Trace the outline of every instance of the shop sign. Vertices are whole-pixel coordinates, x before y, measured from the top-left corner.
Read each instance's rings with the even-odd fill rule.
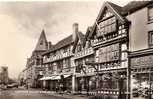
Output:
[[[136,57],[131,59],[131,66],[134,67],[147,66],[153,66],[153,55],[148,55],[150,56],[146,56]]]

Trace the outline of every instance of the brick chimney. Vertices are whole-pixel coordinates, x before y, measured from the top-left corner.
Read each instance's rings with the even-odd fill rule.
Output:
[[[78,23],[74,23],[72,27],[73,31],[73,35],[72,33],[73,37],[73,40],[74,42],[77,36],[78,30],[79,32],[79,27]]]

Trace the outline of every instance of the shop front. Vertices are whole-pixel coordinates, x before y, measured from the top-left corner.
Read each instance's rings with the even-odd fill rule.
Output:
[[[42,88],[46,90],[54,91],[58,92],[61,91],[65,92],[63,91],[70,92],[71,92],[72,88],[72,76],[70,75],[53,75],[55,76],[44,77],[38,80],[42,81]]]
[[[91,94],[95,92],[96,88],[96,79],[94,75],[82,74],[83,75],[79,74],[77,75],[76,76],[76,92],[82,94],[87,94],[85,95],[90,94]]]
[[[111,71],[113,72],[108,72],[100,74],[99,73],[98,84],[98,95],[103,96],[103,98],[106,97],[108,97],[112,99],[126,99],[126,94],[127,86],[126,71],[116,72],[118,71]]]
[[[131,53],[131,67],[132,71],[131,80],[131,98],[134,99],[153,99],[153,54],[150,50],[152,49],[146,49],[146,50],[135,52]]]

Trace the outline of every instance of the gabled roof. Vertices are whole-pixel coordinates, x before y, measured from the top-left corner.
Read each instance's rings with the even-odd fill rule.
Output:
[[[148,1],[150,0],[146,1],[132,1],[130,2],[126,5],[122,7],[123,11],[122,13],[125,14],[132,13],[150,4],[153,4],[153,1]]]
[[[34,51],[38,51],[47,50],[47,41],[46,37],[45,32],[46,31],[42,30],[41,34],[37,42],[37,44]]]
[[[90,25],[87,29],[83,43],[83,46],[85,46],[86,42],[89,38],[88,37],[91,32],[92,32],[93,27],[91,26]]]
[[[74,53],[76,47],[79,40],[80,40],[80,41],[83,46],[84,42],[85,36],[82,32],[78,32],[76,36],[77,36],[75,40],[73,45],[72,52]]]
[[[94,32],[96,28],[96,21],[98,21],[102,16],[105,10],[105,8],[108,8],[116,17],[117,18],[119,19],[121,23],[125,23],[129,21],[125,18],[124,19],[124,15],[123,17],[122,14],[123,10],[122,7],[119,6],[110,2],[106,1],[106,3],[105,1],[101,9],[100,10],[100,11],[96,20],[93,26],[93,27],[92,31],[89,35],[90,38]]]
[[[54,45],[51,46],[53,47],[49,48],[51,49],[42,54],[48,54],[49,53],[57,50],[70,44],[74,42],[73,41],[72,35],[69,36],[61,40],[57,43]]]
[[[126,5],[122,7],[115,4],[107,1],[106,3],[105,1],[102,7],[96,20],[96,21],[99,20],[104,12],[105,8],[108,7],[106,8],[110,9],[110,11],[114,13],[114,14],[122,23],[129,22],[129,21],[124,17],[130,13],[132,13],[150,4],[153,4],[153,1],[132,1]],[[92,31],[89,35],[89,37],[93,37],[92,36],[96,28],[96,22],[95,22],[93,26],[93,30]]]
[[[113,13],[114,13],[115,16],[123,23],[127,21],[122,15],[121,13],[122,11],[122,7],[119,6],[110,2],[106,1],[106,3],[105,1],[100,11],[96,20],[98,21],[101,17],[103,14],[105,10],[105,8],[107,8]]]

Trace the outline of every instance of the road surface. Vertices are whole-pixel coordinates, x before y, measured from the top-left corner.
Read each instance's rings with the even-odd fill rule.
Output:
[[[28,91],[28,90],[14,89],[10,89],[8,90],[4,90],[2,91],[1,89],[0,94],[0,99],[65,99],[65,98],[54,96],[43,93],[41,93],[41,91],[32,90]]]

